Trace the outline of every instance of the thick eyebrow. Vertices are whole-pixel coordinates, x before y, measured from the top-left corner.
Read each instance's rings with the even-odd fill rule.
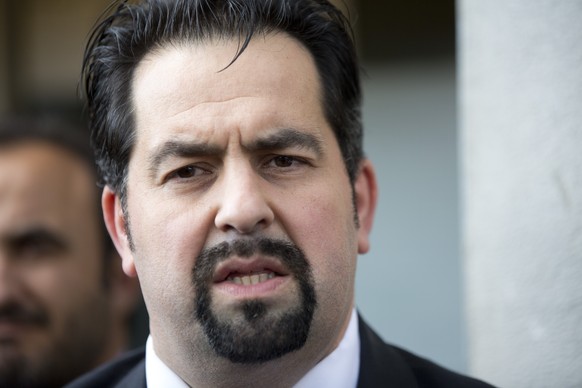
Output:
[[[206,143],[202,143],[179,141],[169,141],[156,148],[155,150],[150,158],[148,163],[150,172],[154,175],[157,174],[160,165],[170,158],[175,157],[184,158],[214,155],[219,155],[224,152],[217,146],[213,146]]]
[[[323,153],[323,143],[322,139],[315,135],[310,133],[304,132],[291,128],[285,128],[256,140],[249,144],[246,148],[251,151],[272,150],[291,148],[304,148],[314,151],[319,158]]]

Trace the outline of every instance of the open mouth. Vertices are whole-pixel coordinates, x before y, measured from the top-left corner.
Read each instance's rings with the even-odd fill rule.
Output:
[[[265,282],[277,276],[274,272],[270,271],[261,271],[263,272],[248,274],[232,274],[227,277],[226,281],[241,285],[254,285]]]
[[[264,258],[254,259],[246,259],[236,258],[220,264],[215,272],[214,283],[221,283],[248,286],[255,285],[268,282],[273,279],[282,277],[286,277],[289,273],[282,263],[277,260]]]

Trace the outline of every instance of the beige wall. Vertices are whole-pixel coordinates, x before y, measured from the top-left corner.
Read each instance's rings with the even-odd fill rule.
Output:
[[[13,58],[9,61],[13,64],[12,73],[13,80],[12,84],[14,96],[18,104],[26,101],[68,104],[76,102],[76,90],[80,72],[83,48],[87,38],[88,32],[98,16],[110,0],[50,0],[21,0],[11,5],[12,16],[16,19],[11,24],[12,28],[6,34],[11,43]]]

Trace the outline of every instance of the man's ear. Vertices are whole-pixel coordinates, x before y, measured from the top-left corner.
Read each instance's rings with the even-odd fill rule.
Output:
[[[363,254],[368,252],[370,245],[369,240],[369,236],[372,228],[377,200],[377,184],[374,169],[370,161],[366,159],[361,164],[359,172],[354,184],[356,209],[359,221],[358,240],[358,253]]]
[[[135,277],[137,274],[132,251],[130,245],[126,229],[126,223],[125,218],[119,197],[108,185],[103,189],[102,198],[102,205],[105,223],[112,240],[122,260],[122,266],[123,270],[128,276]]]

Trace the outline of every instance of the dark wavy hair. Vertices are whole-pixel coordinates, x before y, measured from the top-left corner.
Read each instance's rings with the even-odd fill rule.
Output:
[[[322,83],[324,112],[339,144],[348,174],[353,184],[362,158],[361,92],[358,66],[352,31],[347,18],[326,0],[130,0],[114,2],[101,18],[90,36],[83,60],[82,83],[87,105],[93,145],[102,183],[108,185],[124,199],[128,164],[135,137],[132,97],[132,76],[141,59],[152,50],[165,45],[187,41],[196,42],[219,38],[239,39],[240,45],[233,62],[241,55],[254,35],[275,32],[283,32],[298,40],[313,56]]]

